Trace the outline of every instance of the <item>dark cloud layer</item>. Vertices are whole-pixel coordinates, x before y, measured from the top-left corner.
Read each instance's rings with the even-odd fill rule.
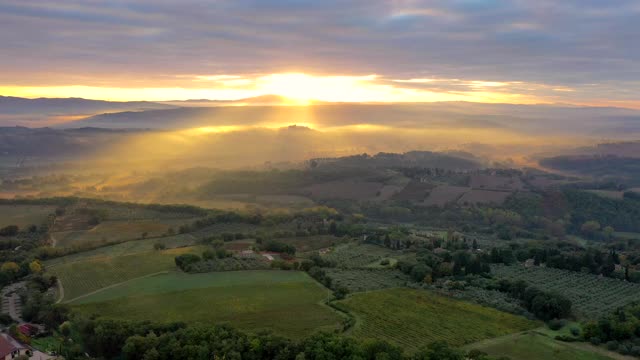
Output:
[[[431,1],[373,0],[342,1],[338,0],[308,1],[297,0],[161,1],[38,1],[0,0],[0,85],[81,84],[117,86],[122,79],[171,84],[184,80],[175,76],[187,74],[257,74],[298,71],[320,74],[379,74],[386,79],[434,78],[534,83],[575,89],[586,98],[605,98],[615,100],[637,100],[640,94],[640,49],[638,45],[640,2],[633,0],[435,0]]]

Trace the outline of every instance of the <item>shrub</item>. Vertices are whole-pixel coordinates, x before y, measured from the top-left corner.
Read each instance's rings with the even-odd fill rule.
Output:
[[[557,319],[553,319],[548,322],[548,324],[547,324],[550,329],[556,331],[562,328],[565,324],[565,322],[561,320]]]
[[[184,271],[188,271],[190,266],[192,264],[200,262],[200,257],[194,254],[182,254],[184,255],[180,255],[175,258],[175,265]]]
[[[577,337],[578,336],[579,336],[581,332],[579,328],[577,327],[571,327],[570,331],[572,335]]]
[[[610,341],[606,343],[606,348],[609,350],[613,351],[617,351],[619,347],[619,343],[618,342],[614,340],[615,341]]]

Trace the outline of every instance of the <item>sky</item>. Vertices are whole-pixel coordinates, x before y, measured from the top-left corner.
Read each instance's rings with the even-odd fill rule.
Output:
[[[153,0],[126,1],[68,0],[44,1],[0,0],[0,95],[31,97],[80,97],[111,100],[235,99],[274,93],[302,100],[314,99],[328,101],[467,101],[521,103],[553,103],[640,108],[640,21],[640,0],[440,0],[426,1],[400,0],[305,1],[301,0],[275,0],[183,1]]]

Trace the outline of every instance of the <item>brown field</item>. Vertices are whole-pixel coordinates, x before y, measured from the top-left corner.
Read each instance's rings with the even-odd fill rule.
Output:
[[[226,250],[233,251],[240,251],[252,249],[250,248],[255,245],[255,240],[251,239],[244,239],[242,240],[236,240],[228,242],[225,242],[224,247]]]
[[[256,197],[256,202],[261,203],[295,206],[295,205],[302,206],[313,206],[314,202],[310,199],[306,197],[294,195],[265,195]]]
[[[329,199],[340,199],[361,200],[377,198],[376,197],[377,192],[381,190],[384,184],[377,182],[371,182],[352,180],[343,180],[311,185],[303,190],[310,193],[312,198]]]
[[[11,225],[16,225],[20,228],[24,228],[33,225],[39,226],[45,223],[49,215],[55,212],[55,206],[27,205],[0,205],[0,227],[3,227]]]
[[[376,197],[376,200],[388,200],[398,193],[403,190],[404,186],[398,185],[385,185],[379,190],[380,194],[380,195]]]
[[[424,205],[429,206],[443,206],[449,203],[455,202],[462,196],[471,190],[467,187],[454,186],[446,185],[440,185],[433,189],[429,195],[424,201]]]
[[[620,191],[608,190],[585,190],[587,191],[594,194],[604,197],[614,199],[622,199],[623,197],[624,192]]]
[[[511,176],[509,177],[505,176],[501,176],[481,174],[475,174],[470,176],[470,186],[474,189],[506,190],[519,190],[523,189],[524,185],[519,177]]]
[[[430,183],[424,183],[417,181],[412,181],[393,198],[400,200],[407,200],[420,202],[425,200],[429,193],[434,187],[434,185]]]
[[[544,189],[547,188],[561,185],[567,182],[563,180],[550,179],[552,178],[544,177],[537,176],[533,178],[528,180],[528,183],[532,186],[536,188]]]
[[[294,246],[298,253],[311,251],[330,247],[334,245],[343,241],[341,238],[335,237],[331,235],[317,235],[315,236],[297,237],[277,239],[277,241],[283,242]]]
[[[502,191],[482,190],[474,189],[469,192],[465,193],[458,201],[459,204],[470,204],[489,203],[502,204],[511,193],[512,192]]]

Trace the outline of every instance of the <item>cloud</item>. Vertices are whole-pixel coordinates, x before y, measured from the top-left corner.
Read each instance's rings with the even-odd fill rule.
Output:
[[[439,0],[421,1],[399,0],[337,0],[315,1],[294,0],[162,1],[82,1],[62,0],[52,3],[5,0],[0,3],[0,78],[3,85],[74,85],[120,87],[202,87],[182,75],[216,76],[231,74],[245,79],[275,73],[303,72],[319,75],[341,75],[356,76],[377,74],[386,79],[405,79],[434,78],[503,83],[517,82],[546,85],[551,88],[572,88],[571,96],[559,99],[587,101],[591,99],[626,101],[636,95],[640,78],[640,48],[636,44],[640,26],[640,7],[634,0],[536,0]],[[228,79],[229,85],[246,86],[247,82]],[[558,92],[549,91],[539,96],[558,96]]]

